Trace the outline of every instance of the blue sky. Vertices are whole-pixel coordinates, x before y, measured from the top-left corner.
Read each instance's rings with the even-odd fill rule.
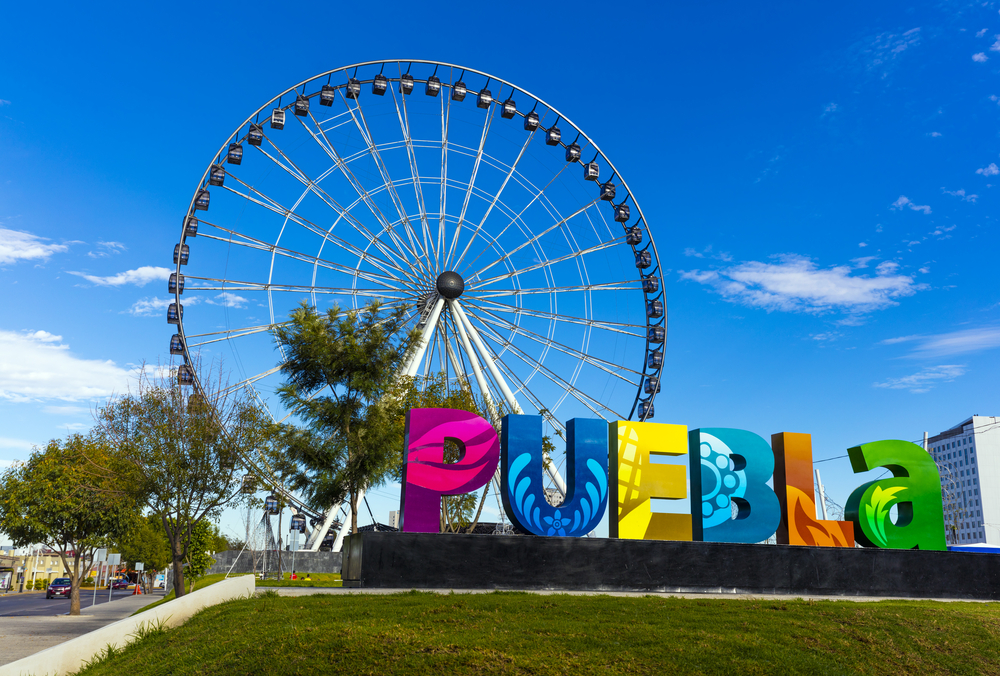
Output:
[[[817,460],[842,456],[850,445],[885,438],[916,440],[977,414],[996,415],[1000,336],[1000,286],[996,269],[996,188],[1000,181],[1000,3],[844,3],[821,9],[801,3],[616,3],[550,3],[527,15],[521,5],[381,4],[377,12],[331,4],[174,4],[167,10],[132,6],[58,4],[39,10],[23,4],[6,9],[8,32],[0,47],[0,343],[0,464],[26,457],[32,445],[92,425],[91,409],[114,391],[122,391],[136,365],[165,360],[170,331],[156,300],[167,298],[163,278],[191,193],[218,147],[246,116],[285,88],[328,69],[367,60],[407,58],[442,60],[494,73],[542,97],[587,131],[622,172],[644,210],[663,268],[670,325],[662,392],[656,402],[658,422],[748,429],[766,437],[779,431],[811,432]],[[853,475],[846,458],[820,464],[830,496],[841,504],[864,477]],[[394,507],[388,491],[372,503],[377,516]]]

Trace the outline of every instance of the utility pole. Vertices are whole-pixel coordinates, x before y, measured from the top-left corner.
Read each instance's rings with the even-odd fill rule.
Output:
[[[818,486],[823,520],[828,520],[827,506],[824,487],[822,483],[819,469],[814,469],[816,480]]]

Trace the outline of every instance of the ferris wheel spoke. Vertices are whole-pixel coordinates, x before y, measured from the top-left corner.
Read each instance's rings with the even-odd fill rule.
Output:
[[[543,268],[547,268],[558,263],[579,258],[587,254],[596,252],[613,247],[623,242],[624,238],[616,238],[563,256],[548,260],[520,269],[470,284],[470,288],[476,289],[522,274]],[[478,279],[480,273],[478,272],[470,279]],[[484,270],[493,267],[495,263],[488,266]],[[506,257],[510,256],[509,252]]]
[[[376,298],[388,298],[394,301],[401,301],[409,299],[413,295],[403,290],[391,289],[360,289],[352,287],[329,287],[306,285],[285,285],[281,284],[249,282],[196,276],[187,276],[186,279],[193,280],[221,282],[223,286],[193,286],[188,289],[192,291],[275,291],[325,294],[330,295],[346,295]],[[402,296],[393,296],[386,294],[406,294]]]
[[[419,260],[420,256],[403,242],[394,231],[388,218],[383,214],[366,189],[331,143],[325,132],[318,124],[310,111],[309,117],[317,126],[318,134],[313,132],[300,116],[295,116],[306,131],[342,172],[345,178],[368,208],[372,215],[381,225],[383,230],[396,247],[401,257],[411,266],[414,260]],[[379,242],[378,238],[374,237],[356,218],[349,221],[360,231],[367,235],[374,242]],[[353,120],[353,112],[348,108],[348,112]],[[408,258],[403,252],[407,253],[413,258]]]
[[[488,310],[480,308],[481,312],[489,317],[476,315],[479,320],[510,332],[524,336],[545,347],[549,347],[580,360],[602,370],[619,379],[634,384],[633,380],[622,375],[621,371],[628,372],[640,377],[644,375],[640,372],[604,359],[583,352],[550,338],[546,337],[503,319]]]
[[[504,290],[488,290],[480,292],[473,290],[467,291],[472,299],[486,299],[513,296],[598,291],[635,291],[637,287],[630,281],[622,281],[573,286],[559,287],[522,288]]]
[[[282,323],[235,329],[199,334],[194,334],[185,336],[188,348],[198,347],[209,344],[270,331],[277,327],[288,324],[288,322],[282,322]],[[206,340],[193,343],[189,341],[193,338],[205,337],[208,336],[219,336]]]
[[[534,135],[530,133],[521,148],[519,153],[506,175],[500,187],[494,196],[489,206],[455,264],[455,268],[459,266],[471,247],[478,237],[484,226],[486,221],[499,200],[504,190],[513,176],[521,159],[524,155]]]
[[[489,111],[485,118],[483,129],[475,159],[457,224],[443,266],[448,267],[457,247],[480,166],[483,157],[486,142],[495,114],[496,106],[491,106]],[[502,84],[497,96],[502,95]]]
[[[495,261],[478,270],[471,278],[476,279],[485,272],[496,265],[509,259],[516,253],[524,249],[529,246],[533,246],[537,242],[544,236],[550,232],[565,225],[568,221],[584,212],[596,203],[599,198],[595,198],[595,200],[582,207],[568,216],[557,221],[552,225],[527,240],[515,248],[506,252]],[[610,240],[615,243],[618,240]],[[516,222],[512,219],[512,223]]]
[[[645,340],[645,335],[625,330],[631,328],[645,330],[647,326],[628,323],[591,319],[507,305],[488,300],[467,300],[466,304],[502,312],[560,321],[598,328],[639,338]]]
[[[397,192],[384,161],[372,136],[359,99],[354,99],[357,112],[361,119],[354,115],[354,111],[343,95],[343,91],[338,90],[346,107],[350,110],[356,126],[367,145],[370,153],[378,168],[384,184],[389,193],[411,246],[415,250],[420,247],[421,255],[417,257],[416,263],[420,265],[429,276],[434,277],[428,265],[433,258],[429,257],[427,251],[422,248],[415,231],[406,214],[406,210]]]
[[[240,381],[220,391],[217,396],[222,396],[234,392],[239,389],[246,387],[280,371],[284,365],[284,362],[263,372]]]
[[[420,214],[421,228],[424,240],[424,246],[425,250],[429,248],[432,240],[427,214],[425,199],[423,193],[412,136],[410,132],[409,119],[405,95],[401,96],[402,100],[402,111],[394,89],[392,95],[400,126],[406,145],[408,158],[410,166],[413,186]],[[401,64],[399,66],[401,72]]]
[[[509,223],[492,239],[496,240],[503,236],[507,231],[521,220],[526,210],[532,206],[544,193],[549,188],[560,178],[562,174],[571,164],[566,162],[562,167],[543,188],[535,193],[532,198],[517,214],[510,218]],[[468,265],[472,267],[489,247],[485,247]],[[458,266],[464,258],[467,249],[454,265]]]
[[[388,266],[407,276],[408,271],[361,250],[348,243],[326,236],[327,241],[332,241],[351,253],[372,264],[384,273],[369,272],[343,265],[329,260],[277,246],[215,224],[208,224],[217,229],[230,234],[229,238],[220,237],[206,233],[202,234],[205,238],[262,251],[313,264],[387,286],[395,288],[384,280],[389,279],[402,284],[402,279],[385,268]]]
[[[617,419],[624,419],[624,417],[613,409],[575,387],[543,364],[512,343],[500,336],[487,324],[480,319],[480,323],[485,327],[484,335],[503,348],[508,349],[516,356],[547,378],[554,384],[565,389],[573,395],[578,401],[600,417],[605,418],[598,410],[602,409],[612,414]],[[496,350],[487,345],[488,349],[496,355]]]
[[[335,167],[329,169],[321,175],[320,179],[314,181],[296,166],[294,172],[260,147],[259,151],[294,178],[299,181],[338,215],[337,219],[328,231],[312,223],[308,219],[296,214],[294,219],[296,223],[316,234],[342,246],[346,246],[345,241],[338,237],[334,237],[330,232],[342,218],[357,230],[366,235],[387,258],[394,258],[404,262],[409,268],[411,261],[399,253],[395,253],[383,246],[379,246],[380,240],[372,237],[370,233],[350,211],[350,207],[346,209],[330,196],[319,186],[319,182],[332,173]],[[264,198],[283,210],[284,207],[271,198]],[[268,138],[272,146],[284,157],[284,153]],[[405,270],[397,265],[385,261],[405,274]],[[237,178],[237,180],[249,190],[254,190],[253,188]],[[360,253],[361,249],[357,249],[351,253]],[[410,252],[416,259],[416,252]],[[294,213],[293,209],[287,211]]]

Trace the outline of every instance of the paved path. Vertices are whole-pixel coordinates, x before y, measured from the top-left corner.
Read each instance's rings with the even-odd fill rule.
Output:
[[[162,592],[152,594],[120,598],[86,609],[80,616],[56,615],[51,614],[44,616],[36,615],[26,616],[0,617],[0,665],[6,664],[59,644],[127,617],[146,605],[162,598]],[[68,602],[62,602],[58,610],[68,613]],[[40,600],[45,603],[44,594]],[[60,603],[53,599],[50,603]]]
[[[628,597],[656,596],[695,599],[750,600],[788,600],[793,599],[868,602],[875,602],[891,600],[992,603],[997,601],[986,601],[971,599],[941,599],[929,598],[921,599],[900,597],[844,596],[760,594],[721,593],[645,592],[589,591],[538,590],[496,590],[497,591],[514,591],[544,595],[560,594],[577,595],[602,595]],[[318,594],[393,594],[410,592],[412,588],[369,588],[286,587],[273,589],[281,596],[297,597]],[[494,590],[474,589],[421,589],[417,591],[445,594],[491,594]],[[257,587],[258,594],[268,588]]]

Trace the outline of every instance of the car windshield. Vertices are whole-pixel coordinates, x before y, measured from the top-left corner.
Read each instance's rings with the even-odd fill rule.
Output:
[[[71,580],[68,578],[58,578],[53,581],[51,585],[71,585]]]

